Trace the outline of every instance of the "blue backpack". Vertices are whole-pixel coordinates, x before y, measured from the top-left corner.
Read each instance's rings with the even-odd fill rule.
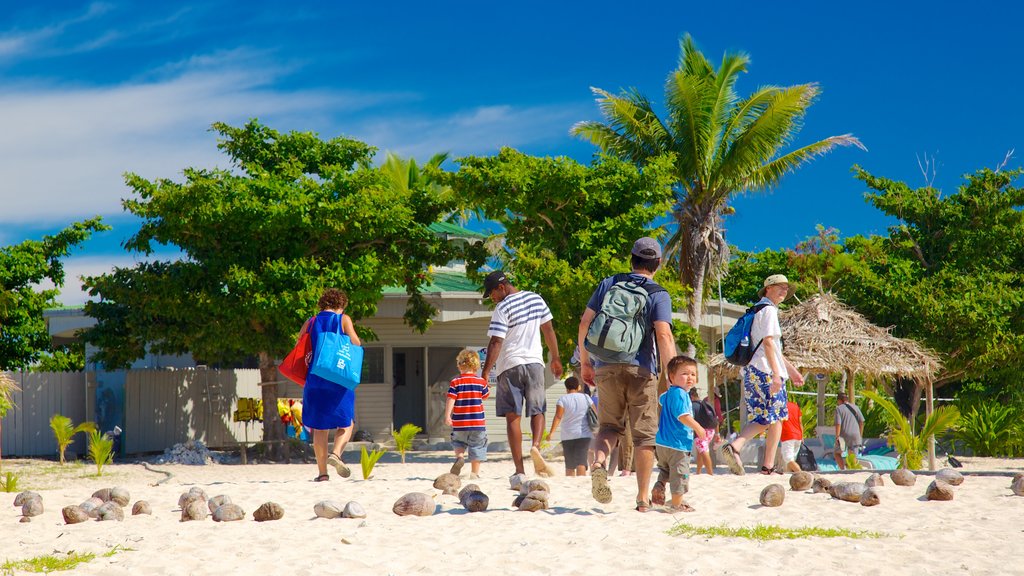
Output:
[[[758,303],[752,307],[748,308],[729,331],[726,336],[723,348],[723,354],[726,360],[733,365],[742,366],[748,365],[762,341],[758,342],[752,346],[750,337],[752,324],[756,313],[770,304],[764,303]]]

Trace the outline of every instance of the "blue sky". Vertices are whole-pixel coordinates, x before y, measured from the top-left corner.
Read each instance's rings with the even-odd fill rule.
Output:
[[[764,84],[820,83],[823,91],[795,145],[838,134],[854,133],[870,150],[842,149],[800,170],[769,195],[742,196],[727,224],[729,241],[746,250],[791,246],[812,233],[816,224],[838,227],[843,235],[881,233],[891,223],[863,201],[864,187],[849,174],[855,162],[876,174],[923,185],[919,156],[937,159],[936,185],[952,192],[964,173],[1000,164],[1009,150],[1021,147],[1024,117],[1018,102],[1022,87],[1017,28],[1024,10],[1013,3],[984,2],[730,3],[649,2],[387,3],[268,2],[136,3],[116,2],[3,2],[0,27],[0,246],[38,238],[71,222],[99,214],[115,229],[94,238],[67,260],[68,281],[62,298],[68,305],[83,302],[77,275],[99,273],[135,260],[119,247],[136,225],[121,211],[120,200],[128,195],[121,174],[179,178],[185,166],[225,166],[208,126],[216,120],[239,124],[254,116],[280,130],[313,130],[325,137],[347,134],[387,151],[424,158],[436,153],[488,155],[505,144],[535,155],[566,155],[587,162],[595,149],[567,134],[573,122],[599,118],[589,86],[612,90],[634,86],[660,104],[664,79],[677,62],[679,37],[688,31],[714,62],[728,49],[747,52],[753,66],[737,87],[743,95]]]

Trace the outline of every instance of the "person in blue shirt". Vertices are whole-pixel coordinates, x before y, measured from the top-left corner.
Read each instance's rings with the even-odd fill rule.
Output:
[[[651,492],[652,504],[664,505],[666,481],[671,489],[671,499],[667,512],[690,512],[694,509],[683,500],[683,495],[688,492],[690,455],[693,448],[695,434],[699,437],[705,437],[706,431],[693,417],[689,391],[697,382],[697,361],[688,356],[680,355],[669,361],[667,369],[669,384],[668,390],[659,397],[660,409],[658,431],[655,440],[655,450],[658,472],[658,478]]]

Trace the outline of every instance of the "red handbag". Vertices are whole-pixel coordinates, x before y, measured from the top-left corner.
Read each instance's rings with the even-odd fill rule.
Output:
[[[308,329],[300,335],[296,344],[290,353],[286,356],[278,367],[279,372],[288,379],[300,386],[304,386],[312,356],[312,349]]]

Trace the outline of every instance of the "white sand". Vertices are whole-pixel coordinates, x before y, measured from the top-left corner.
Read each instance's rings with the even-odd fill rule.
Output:
[[[0,562],[75,551],[101,554],[116,546],[132,549],[77,566],[74,575],[203,574],[275,574],[294,576],[333,574],[882,574],[1024,574],[1024,546],[1020,545],[1024,498],[1011,495],[1008,477],[968,477],[951,502],[928,502],[922,498],[930,478],[922,475],[914,487],[883,486],[880,505],[872,508],[830,499],[828,495],[788,491],[788,476],[727,475],[692,477],[688,500],[697,511],[675,515],[654,511],[643,514],[634,511],[635,478],[613,477],[614,501],[603,507],[590,498],[590,478],[550,478],[552,510],[534,513],[514,511],[507,479],[513,468],[507,454],[492,454],[477,482],[492,501],[486,513],[467,514],[455,499],[432,488],[433,478],[448,470],[452,458],[446,452],[409,455],[409,463],[381,462],[369,481],[362,480],[358,464],[352,465],[353,479],[313,483],[314,465],[159,465],[176,476],[161,486],[150,485],[164,477],[132,464],[109,465],[103,478],[82,477],[95,469],[79,467],[72,478],[56,480],[60,487],[41,490],[46,512],[27,524],[19,524],[20,508],[11,507],[15,494],[7,494],[0,522]],[[750,526],[763,523],[792,527],[832,527],[887,533],[877,539],[815,538],[763,542],[727,537],[671,537],[665,532],[680,520],[695,525]],[[130,489],[132,501],[144,499],[152,503],[153,516],[127,516],[124,522],[94,522],[65,526],[60,508],[86,500],[94,490],[117,485]],[[177,497],[192,486],[201,486],[210,495],[227,494],[248,513],[245,521],[218,524],[210,520],[181,523]],[[436,495],[440,508],[432,517],[398,517],[391,512],[396,498],[414,490]],[[357,501],[368,510],[367,520],[315,519],[312,506],[320,500]],[[772,481],[786,486],[786,502],[777,509],[758,505],[759,490]],[[266,500],[280,503],[287,512],[281,521],[256,523],[251,513]],[[967,469],[1022,470],[1024,461],[966,458]],[[868,471],[828,477],[834,481],[864,480]],[[18,463],[4,462],[4,470],[17,470]],[[469,483],[467,462],[462,483]],[[46,485],[38,480],[28,488]]]

